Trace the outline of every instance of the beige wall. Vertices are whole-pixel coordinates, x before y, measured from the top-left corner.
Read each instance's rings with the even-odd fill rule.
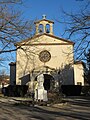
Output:
[[[83,66],[80,62],[80,64],[74,64],[74,75],[75,85],[79,85],[77,84],[81,82],[82,86],[84,85],[84,73]]]
[[[35,39],[33,43],[36,43],[33,45],[23,46],[23,49],[27,49],[25,50],[27,51],[23,51],[22,49],[18,49],[17,52],[16,69],[17,70],[16,73],[16,80],[17,84],[21,84],[20,83],[19,77],[20,78],[25,75],[30,73],[32,70],[33,69],[38,68],[45,65],[50,67],[53,68],[58,69],[63,67],[63,69],[65,65],[69,65],[68,64],[73,62],[73,45],[68,45],[70,44],[66,45],[67,44],[59,45],[61,44],[55,45],[55,43],[67,43],[61,40],[57,40],[56,38],[49,37],[44,35],[42,38],[42,36],[38,38]],[[51,57],[50,61],[49,61],[46,63],[45,64],[40,61],[38,56],[39,54],[42,50],[47,50],[51,53]],[[41,43],[45,43],[45,46],[44,44],[42,45],[37,45],[39,42],[39,44]],[[50,43],[54,43],[54,45],[52,44]]]

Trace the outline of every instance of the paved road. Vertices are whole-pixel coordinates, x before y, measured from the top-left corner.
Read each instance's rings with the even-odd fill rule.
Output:
[[[40,106],[31,107],[33,106],[16,105],[14,103],[16,102],[11,99],[1,98],[0,99],[0,120],[90,120],[90,100],[70,98],[66,99],[68,101],[67,104],[61,105],[60,103],[57,107],[57,105],[53,106],[55,107]]]

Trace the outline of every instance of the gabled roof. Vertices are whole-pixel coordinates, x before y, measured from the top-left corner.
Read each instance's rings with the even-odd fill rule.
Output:
[[[44,35],[54,38],[58,40],[61,40],[68,43],[69,44],[74,45],[75,43],[69,40],[58,37],[48,33],[44,33],[36,35],[35,35],[32,37],[25,40],[20,41],[22,42],[18,42],[14,45],[16,46],[23,45],[27,44],[27,42],[31,41],[31,40],[39,37]]]

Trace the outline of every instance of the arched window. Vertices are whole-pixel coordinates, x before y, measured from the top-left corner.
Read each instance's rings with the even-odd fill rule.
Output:
[[[44,29],[43,31],[43,25],[41,23],[39,26],[39,33],[43,33]]]
[[[50,33],[50,25],[48,24],[46,24],[46,33]]]

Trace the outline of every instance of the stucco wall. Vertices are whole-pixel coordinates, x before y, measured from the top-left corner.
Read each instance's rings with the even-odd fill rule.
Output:
[[[33,44],[32,46],[30,41],[30,44],[29,41],[27,46],[22,46],[25,51],[21,50],[23,49],[18,49],[17,52],[16,69],[16,80],[17,84],[20,84],[20,79],[18,79],[25,75],[30,73],[32,69],[38,68],[45,65],[50,67],[53,68],[58,69],[63,68],[67,65],[73,62],[73,45],[69,44],[59,44],[62,43],[68,43],[61,40],[57,40],[56,38],[49,37],[44,35],[45,36],[42,36],[33,40],[34,42],[31,43]],[[51,56],[50,62],[49,60],[48,62],[44,64],[44,63],[40,61],[38,56],[39,54],[42,50],[48,50],[50,52]],[[70,84],[70,81],[66,82],[68,83],[69,82]],[[44,44],[41,44],[42,43]],[[71,82],[72,84],[72,81]]]
[[[74,80],[76,86],[77,85],[79,85],[77,84],[81,82],[82,86],[84,85],[84,73],[83,66],[80,62],[80,64],[74,64],[74,78],[75,82]]]

